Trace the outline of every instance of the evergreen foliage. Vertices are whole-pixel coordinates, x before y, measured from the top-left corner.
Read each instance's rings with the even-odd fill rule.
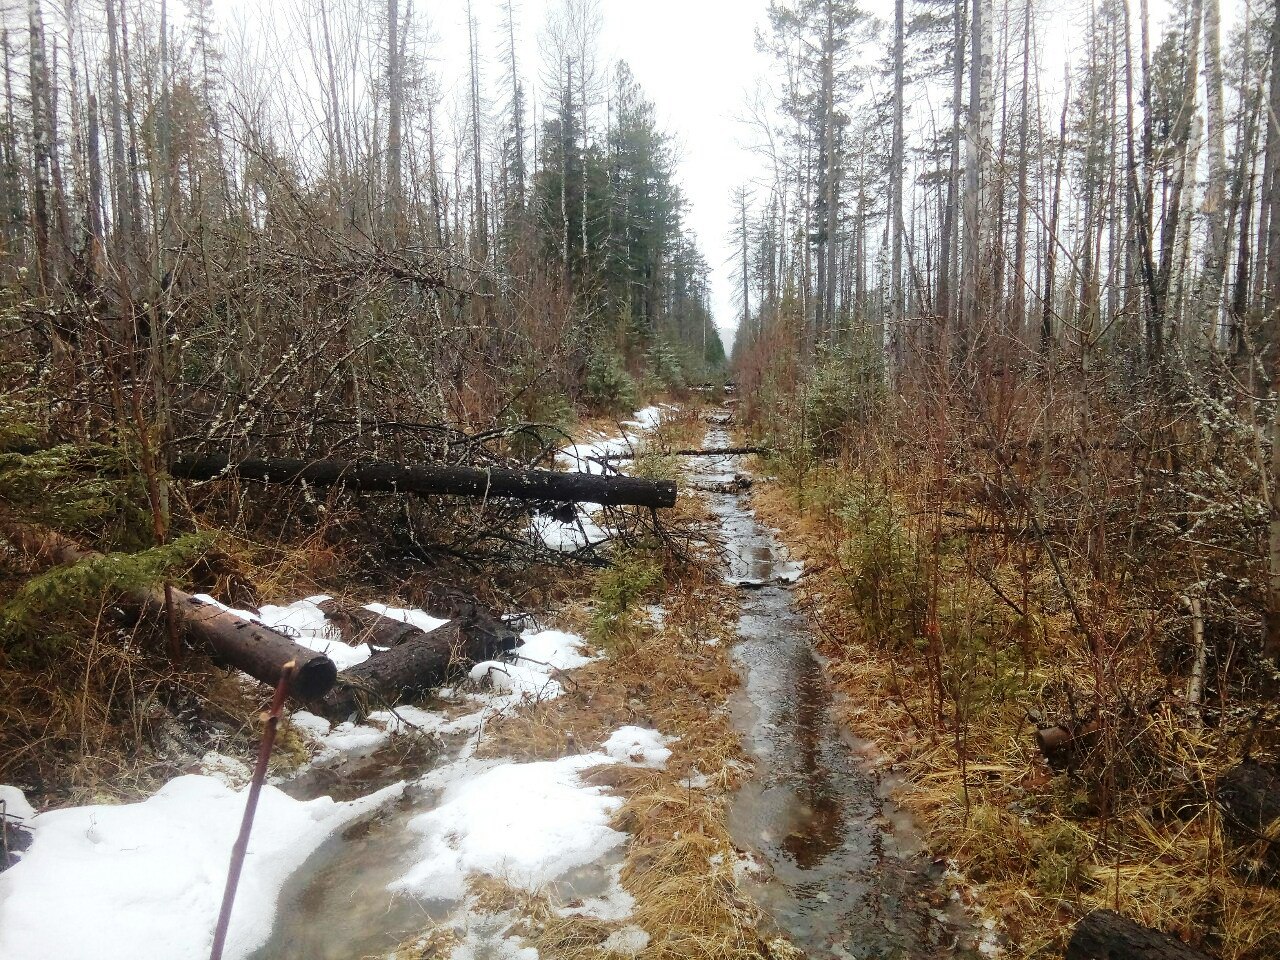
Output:
[[[116,552],[89,558],[69,566],[56,567],[26,581],[9,601],[0,607],[0,644],[21,656],[38,654],[66,642],[75,635],[63,627],[71,614],[93,608],[112,596],[141,589],[158,588],[165,579],[179,575],[206,551],[213,541],[212,533],[187,534],[163,545],[134,552]]]

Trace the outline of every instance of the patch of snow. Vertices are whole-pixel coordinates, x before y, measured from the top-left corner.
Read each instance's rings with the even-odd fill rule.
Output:
[[[706,789],[710,786],[711,782],[709,778],[706,774],[695,770],[691,775],[681,780],[678,785],[685,789],[694,790],[702,790]]]
[[[635,956],[645,949],[650,941],[649,933],[638,927],[631,924],[612,933],[601,945],[601,950],[606,953],[610,952],[630,956]]]
[[[539,953],[535,948],[524,946],[518,936],[508,934],[517,921],[515,915],[509,912],[495,913],[481,913],[469,908],[461,922],[453,925],[463,939],[451,949],[450,960],[539,960]]]
[[[549,549],[564,553],[572,553],[592,544],[601,542],[608,538],[608,532],[594,521],[585,511],[572,522],[563,522],[550,515],[536,514],[530,519],[530,530],[533,536]]]
[[[555,677],[557,671],[577,668],[591,662],[591,658],[581,654],[586,641],[576,634],[555,630],[527,631],[521,635],[522,645],[514,650],[515,661],[487,661],[476,664],[469,674],[475,683],[490,683],[494,691],[518,698],[545,700],[559,696],[563,689]]]
[[[634,413],[632,420],[622,422],[622,426],[632,427],[644,430],[652,430],[659,425],[662,415],[662,408],[658,406],[648,406]]]
[[[332,726],[330,721],[304,710],[299,710],[289,714],[289,720],[293,727],[306,736],[313,739],[321,739],[330,733]]]
[[[389,737],[388,732],[380,727],[346,721],[333,726],[330,732],[319,741],[321,750],[312,762],[317,765],[324,765],[337,759],[368,755],[382,745]]]
[[[643,608],[645,613],[648,618],[651,625],[656,629],[662,629],[665,624],[668,614],[668,612],[665,607],[659,604],[649,604]]]
[[[555,462],[562,470],[598,475],[622,472],[627,460],[611,459],[635,453],[641,438],[638,434],[652,430],[659,424],[662,414],[661,407],[651,406],[635,412],[632,419],[620,424],[638,432],[612,437],[598,433],[587,439],[568,445],[556,452]],[[573,552],[607,539],[610,532],[592,520],[592,515],[600,511],[599,505],[581,504],[575,520],[565,523],[547,515],[535,514],[530,520],[530,534],[534,542],[557,552]]]
[[[592,658],[582,654],[587,642],[580,636],[566,631],[553,630],[527,631],[521,635],[522,645],[515,651],[522,661],[562,670],[574,669],[592,662]]]
[[[236,758],[210,750],[202,758],[199,765],[202,774],[216,779],[232,789],[239,789],[250,782],[253,771],[247,764]]]
[[[665,746],[675,740],[664,736],[655,730],[628,725],[620,728],[611,735],[602,746],[603,752],[618,761],[635,766],[657,769],[665,769],[667,761],[671,755],[671,750]]]
[[[330,657],[340,672],[365,661],[373,652],[367,644],[353,646],[343,642],[339,630],[327,620],[319,604],[330,599],[326,594],[303,599],[287,605],[263,605],[256,619],[268,626],[277,629],[307,648]]]
[[[244,811],[245,791],[234,791],[213,777],[191,775],[176,778],[147,800],[128,805],[64,808],[34,817],[34,843],[23,860],[0,876],[0,955],[9,960],[159,960],[208,955],[232,849]],[[269,938],[282,884],[326,839],[347,824],[400,794],[405,786],[399,783],[360,800],[341,804],[326,797],[302,803],[269,786],[263,788],[230,928],[226,958],[245,958]]]
[[[618,472],[621,464],[616,458],[634,453],[640,438],[632,434],[626,433],[617,437],[608,437],[598,434],[592,439],[571,444],[558,451],[555,458],[557,464],[567,471],[601,475]]]
[[[630,917],[635,909],[635,898],[621,885],[621,874],[623,864],[619,863],[610,868],[610,881],[606,892],[599,897],[587,898],[575,906],[562,908],[556,911],[561,917],[576,916],[586,916],[606,922],[619,922]]]
[[[306,648],[330,657],[339,671],[344,670],[363,662],[373,653],[367,644],[352,646],[342,641],[339,633],[327,620],[318,605],[331,598],[324,595],[314,596],[285,605],[263,605],[258,614],[228,606],[206,594],[196,594],[196,599],[217,607],[243,619],[263,624],[288,636]]]
[[[419,609],[391,607],[380,603],[365,604],[366,609],[392,619],[412,625],[425,632],[429,632],[449,622],[448,619],[442,619],[434,617]]]
[[[582,770],[613,760],[604,754],[589,754],[542,762],[505,764],[483,768],[477,775],[457,777],[446,786],[437,807],[410,820],[409,828],[422,836],[418,862],[402,877],[390,885],[390,889],[436,900],[460,900],[465,892],[467,875],[485,873],[527,890],[536,890],[573,869],[591,863],[621,844],[626,836],[609,826],[611,817],[624,801],[580,780]],[[460,761],[475,770],[476,761]]]
[[[3,814],[6,819],[22,821],[28,821],[36,817],[36,812],[27,800],[23,791],[16,787],[8,785],[0,785],[0,805],[3,805]]]

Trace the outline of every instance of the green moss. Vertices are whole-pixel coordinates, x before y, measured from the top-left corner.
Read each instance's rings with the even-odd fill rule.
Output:
[[[168,578],[178,575],[207,550],[214,537],[204,533],[180,537],[165,545],[130,553],[116,552],[90,558],[68,566],[59,566],[31,578],[0,609],[0,640],[10,652],[20,655],[35,655],[65,643],[72,632],[66,625],[77,614],[89,612],[111,596],[145,588],[157,588]]]

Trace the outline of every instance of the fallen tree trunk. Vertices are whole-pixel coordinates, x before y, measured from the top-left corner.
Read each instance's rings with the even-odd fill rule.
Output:
[[[241,670],[268,685],[277,685],[287,662],[295,662],[297,670],[290,683],[291,695],[298,700],[309,701],[323,697],[333,687],[337,674],[336,666],[328,657],[301,646],[285,635],[261,624],[246,620],[175,588],[170,588],[172,607],[179,631],[194,645],[208,649],[217,659]],[[0,526],[3,536],[31,555],[43,556],[63,564],[73,564],[104,556],[96,551],[86,550],[56,532],[18,524]],[[147,617],[160,618],[167,616],[165,590],[144,588],[128,592],[121,599],[127,616],[137,620]]]
[[[338,627],[344,640],[351,645],[367,644],[380,648],[396,647],[424,635],[428,632],[412,624],[375,612],[364,607],[347,605],[335,600],[327,600],[318,605],[330,622]],[[431,604],[431,610],[456,623],[479,644],[485,638],[498,647],[509,643],[514,644],[515,634],[505,623],[475,602],[458,597],[455,603]]]
[[[1262,859],[1271,870],[1280,869],[1280,774],[1254,761],[1246,760],[1231,768],[1218,778],[1215,794],[1217,803],[1223,813],[1223,823],[1229,836],[1236,842],[1243,845],[1259,843],[1263,846]]]
[[[1211,960],[1209,955],[1193,948],[1166,934],[1140,925],[1109,910],[1099,909],[1092,911],[1077,924],[1066,951],[1065,960],[1189,960]]]
[[[485,469],[433,464],[403,464],[381,461],[354,462],[334,460],[311,461],[288,458],[250,458],[234,461],[222,455],[179,456],[170,471],[173,476],[196,481],[230,477],[259,482],[287,484],[305,483],[320,487],[338,485],[366,492],[401,492],[422,495],[453,495],[478,498],[509,498],[528,501],[585,502],[607,505],[635,505],[656,508],[674,507],[676,500],[676,482],[542,470]]]
[[[363,609],[356,611],[336,608],[330,603],[320,604],[326,615],[340,623],[345,618],[360,631],[362,642],[388,647],[338,674],[338,683],[317,707],[317,712],[336,721],[433,689],[481,660],[490,660],[516,648],[517,635],[500,621],[478,616],[453,620],[430,631]]]

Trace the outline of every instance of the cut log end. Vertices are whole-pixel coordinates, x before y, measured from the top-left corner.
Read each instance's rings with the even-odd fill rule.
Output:
[[[301,665],[291,682],[290,689],[294,698],[308,702],[317,701],[328,693],[336,683],[338,671],[333,661],[326,656],[318,655]]]

